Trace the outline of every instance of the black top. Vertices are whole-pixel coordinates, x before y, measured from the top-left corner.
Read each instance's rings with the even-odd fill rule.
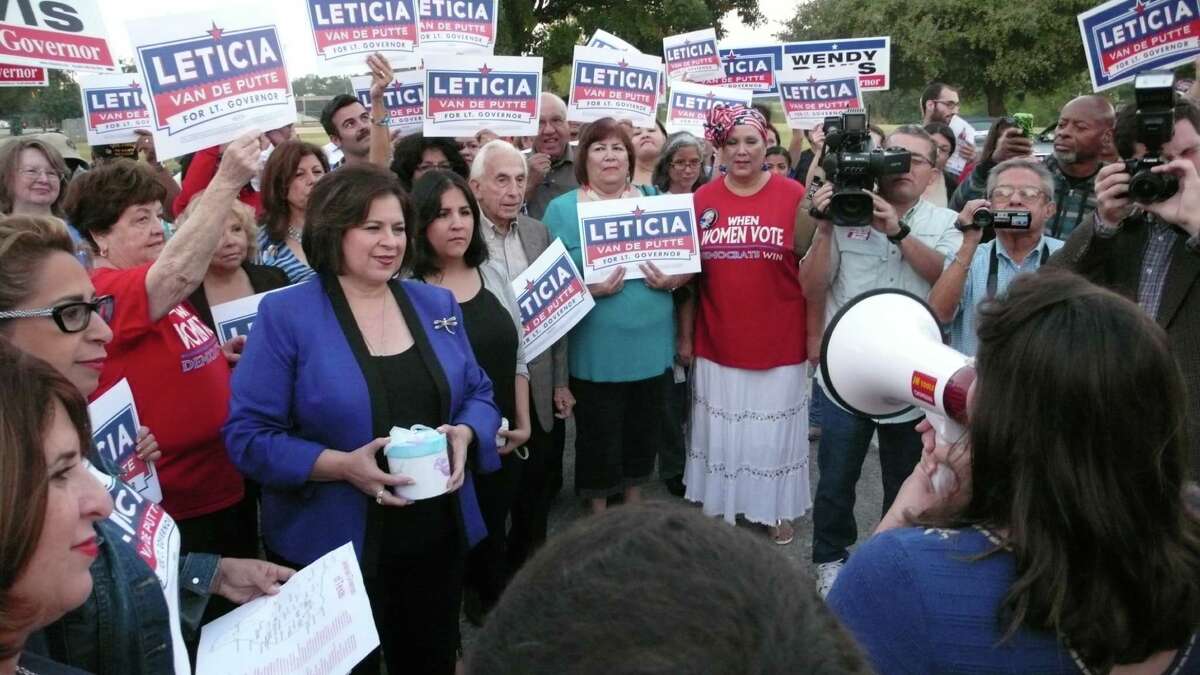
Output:
[[[418,424],[435,428],[440,425],[440,402],[437,387],[417,348],[413,346],[400,354],[369,357],[383,377],[385,399],[384,404],[390,425],[408,428]],[[387,507],[383,509],[383,536],[380,542],[380,554],[383,561],[387,561],[390,554],[413,554],[428,550],[431,545],[452,536],[455,530],[452,494],[448,493],[437,497],[417,501],[405,507]]]
[[[494,400],[502,415],[508,419],[511,427],[515,427],[515,378],[518,337],[513,317],[496,296],[484,286],[472,299],[461,303],[465,327],[469,342],[479,364],[492,381]]]
[[[241,266],[249,278],[250,284],[255,294],[266,292],[283,288],[289,285],[289,281],[286,275],[280,268],[243,262]],[[206,296],[203,282],[190,295],[188,299],[196,313],[207,326],[215,332],[216,329],[209,302]]]

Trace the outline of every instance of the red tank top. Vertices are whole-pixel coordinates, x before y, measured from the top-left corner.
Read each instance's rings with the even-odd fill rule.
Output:
[[[759,192],[746,198],[733,194],[719,178],[699,188],[694,197],[701,238],[702,272],[700,278],[694,344],[695,355],[728,367],[758,371],[806,362],[806,303],[798,276],[798,261],[793,243],[796,214],[805,191],[800,182],[774,175]]]

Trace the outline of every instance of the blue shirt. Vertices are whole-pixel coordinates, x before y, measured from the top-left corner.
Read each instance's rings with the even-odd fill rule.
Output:
[[[270,239],[264,227],[259,233],[257,238],[258,254],[258,263],[279,268],[287,275],[290,284],[296,284],[311,278],[316,274],[314,270],[298,258],[287,245],[285,241],[275,241]]]
[[[865,650],[875,669],[881,673],[1080,673],[1070,652],[1052,633],[1021,627],[1009,640],[1002,640],[1005,627],[998,621],[1000,605],[1015,579],[1015,558],[1005,550],[979,559],[973,558],[996,547],[986,534],[976,529],[952,530],[901,528],[880,533],[861,545],[840,573],[826,603]],[[1177,657],[1186,661],[1165,672],[1200,673],[1200,658],[1193,636],[1191,649],[1181,648]]]
[[[966,355],[974,356],[978,349],[978,340],[976,332],[977,307],[988,297],[988,282],[991,254],[994,247],[997,254],[996,294],[1002,294],[1017,275],[1026,272],[1034,272],[1046,261],[1042,259],[1043,244],[1052,254],[1063,246],[1064,241],[1044,236],[1019,265],[1014,262],[1002,243],[998,238],[979,246],[976,250],[968,271],[959,305],[954,320],[950,323],[951,346]],[[953,262],[949,257],[943,267],[948,268]]]
[[[621,291],[613,295],[595,299],[595,307],[568,334],[568,360],[570,376],[596,382],[632,382],[661,375],[673,363],[675,344],[674,306],[670,293],[648,287],[643,280],[626,278]],[[577,267],[582,271],[581,242],[578,217],[578,188],[551,200],[543,218],[552,238],[560,238]]]

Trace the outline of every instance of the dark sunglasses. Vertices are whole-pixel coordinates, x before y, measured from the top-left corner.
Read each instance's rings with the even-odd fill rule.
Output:
[[[115,305],[115,298],[111,295],[95,297],[92,301],[76,301],[66,302],[56,306],[41,309],[0,311],[0,319],[51,317],[63,333],[76,333],[85,330],[89,325],[92,314],[97,313],[106,323],[111,321]]]

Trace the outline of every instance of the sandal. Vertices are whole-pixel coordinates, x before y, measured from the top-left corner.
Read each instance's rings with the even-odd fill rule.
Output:
[[[777,526],[768,526],[768,533],[771,539],[775,544],[783,546],[791,543],[794,539],[794,529],[789,521],[777,521]]]

